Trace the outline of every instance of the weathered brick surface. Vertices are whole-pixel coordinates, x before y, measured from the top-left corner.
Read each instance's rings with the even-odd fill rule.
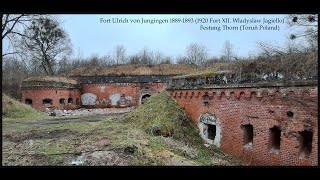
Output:
[[[32,101],[32,107],[41,111],[44,111],[47,107],[49,108],[70,109],[75,109],[81,107],[76,105],[76,100],[79,99],[80,104],[81,102],[81,93],[79,89],[75,89],[57,88],[45,88],[41,87],[43,88],[23,89],[22,90],[22,102],[25,102],[26,99],[31,99]],[[52,105],[47,105],[43,104],[43,99],[52,99]],[[60,104],[60,99],[62,98],[66,99],[65,100],[65,104]],[[72,98],[74,100],[73,101],[70,105],[68,102],[68,98]]]
[[[222,128],[221,149],[225,152],[243,160],[250,165],[284,165],[288,166],[305,165],[310,165],[314,166],[318,165],[318,90],[317,86],[302,86],[300,87],[238,88],[235,87],[222,89],[175,90],[169,90],[170,94],[176,101],[190,116],[195,124],[198,124],[200,116],[205,113],[210,113],[215,114],[221,124]],[[313,132],[312,145],[312,150],[309,157],[303,157],[301,154],[300,134],[303,130],[308,130]],[[271,146],[270,127],[279,126],[281,131],[280,151],[272,151]],[[252,124],[254,134],[252,147],[244,147],[243,141],[244,133],[240,125]],[[294,113],[293,118],[286,115],[290,111]],[[206,106],[204,101],[209,102]]]
[[[63,109],[74,109],[82,107],[91,108],[121,107],[136,106],[140,104],[141,97],[146,94],[150,94],[151,95],[160,92],[166,88],[166,83],[106,83],[104,84],[82,84],[82,87],[77,89],[75,88],[64,88],[42,87],[34,87],[22,88],[22,102],[25,102],[26,99],[32,99],[32,107],[41,111],[44,111],[47,107]],[[116,94],[114,93],[118,93],[127,97],[129,96],[133,98],[131,101],[123,106],[112,106],[109,104],[105,104],[99,103],[104,99],[108,100],[112,94]],[[96,95],[99,102],[95,105],[91,105],[83,106],[81,100],[81,95],[86,93],[91,93]],[[48,98],[53,100],[51,105],[47,105],[43,104],[43,100]],[[59,103],[61,98],[65,98],[65,105]],[[73,103],[69,104],[68,102],[68,98],[73,98]],[[77,97],[79,99],[79,103],[77,106],[76,101]]]
[[[89,93],[95,94],[97,97],[97,101],[101,101],[104,99],[108,100],[112,94],[114,94],[118,93],[125,96],[126,97],[130,97],[133,99],[124,107],[131,106],[136,106],[140,104],[141,97],[146,94],[150,94],[151,95],[159,92],[165,89],[167,84],[163,83],[107,83],[105,84],[83,84],[82,87],[82,94]],[[109,104],[105,104],[97,103],[96,105],[92,106],[87,106],[93,108],[98,108],[111,107],[111,105]]]

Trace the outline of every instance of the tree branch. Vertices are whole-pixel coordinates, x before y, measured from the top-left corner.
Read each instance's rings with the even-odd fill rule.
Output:
[[[11,34],[11,32],[15,26],[18,22],[19,20],[23,15],[23,14],[19,16],[18,16],[15,21],[11,27],[12,28],[8,28],[10,29],[2,35],[2,39],[4,39],[10,32]]]

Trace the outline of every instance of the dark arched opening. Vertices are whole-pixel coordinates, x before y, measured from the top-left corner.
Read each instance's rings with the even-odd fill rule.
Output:
[[[148,100],[151,95],[150,94],[146,94],[142,96],[141,99],[141,104],[143,104]]]
[[[73,99],[72,98],[68,98],[68,103],[73,103]]]
[[[270,145],[270,149],[275,150],[280,150],[281,134],[281,130],[278,126],[274,126],[274,127],[269,129],[270,133],[270,141],[269,139]]]
[[[25,104],[32,105],[32,100],[30,99],[25,99]]]
[[[59,101],[60,104],[65,104],[65,99],[63,98],[62,97]]]
[[[43,104],[46,105],[52,105],[52,99],[43,99]]]
[[[308,158],[310,156],[312,149],[313,133],[314,132],[310,131],[305,130],[299,133],[300,135],[299,139],[300,143],[300,156],[305,157],[303,158]]]

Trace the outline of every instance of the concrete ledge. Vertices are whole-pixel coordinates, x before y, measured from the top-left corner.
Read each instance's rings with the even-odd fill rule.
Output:
[[[81,83],[84,84],[90,84],[109,83],[150,83],[159,82],[164,83],[172,76],[166,75],[139,75],[135,76],[71,76],[76,79]]]
[[[229,84],[209,85],[204,85],[192,87],[169,87],[165,90],[171,91],[169,90],[179,90],[198,89],[217,89],[236,88],[249,88],[276,87],[288,87],[307,86],[316,86],[318,85],[318,81],[316,80],[311,80],[307,81],[297,81],[277,82],[268,82],[254,83],[234,84]]]
[[[72,84],[61,82],[40,82],[34,81],[32,82],[22,82],[21,87],[22,89],[33,88],[80,88],[80,85],[78,84]]]

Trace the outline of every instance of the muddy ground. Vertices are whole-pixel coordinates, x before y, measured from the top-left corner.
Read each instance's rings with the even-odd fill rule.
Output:
[[[25,119],[3,119],[3,158],[2,165],[5,166],[96,166],[122,166],[141,165],[145,166],[154,165],[180,166],[217,165],[226,166],[235,165],[239,165],[239,162],[225,155],[212,147],[207,148],[206,146],[196,147],[169,137],[153,136],[123,121],[127,113],[120,113],[116,114],[110,114],[70,117],[53,117],[35,120]]]

